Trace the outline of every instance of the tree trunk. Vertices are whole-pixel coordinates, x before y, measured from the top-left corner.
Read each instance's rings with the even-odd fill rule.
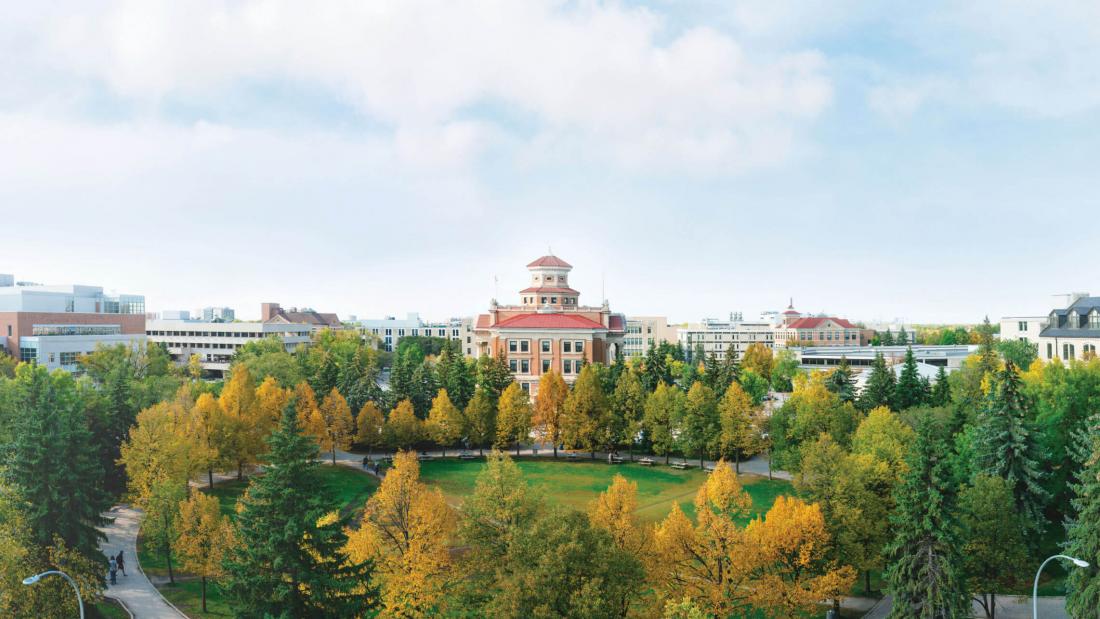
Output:
[[[734,454],[735,460],[735,473],[739,474],[740,452],[740,450],[735,450]]]
[[[520,454],[519,455],[520,449],[520,444],[517,442],[515,445],[515,454],[517,458]]]
[[[202,604],[202,612],[207,613],[206,581],[206,577],[204,574],[201,578]]]
[[[864,596],[870,596],[871,588],[871,572],[869,569],[865,571],[865,587]]]
[[[243,461],[238,461],[237,474],[237,478],[239,481],[243,480]]]
[[[208,470],[208,483],[209,489],[213,489],[214,485],[212,468],[211,468],[209,469]]]
[[[441,457],[445,458],[446,456],[446,451],[445,446],[442,446],[441,449]]]
[[[996,593],[990,593],[989,598],[989,609],[990,613],[989,615],[990,619],[996,619],[996,610],[995,605]]]
[[[556,441],[553,446],[553,457],[556,458],[558,457],[558,447]]]
[[[168,516],[166,512],[163,517],[164,523],[164,537],[165,535],[164,543],[166,559],[169,573],[170,583],[175,585],[171,559],[171,549],[168,534],[169,529],[168,522]]]
[[[334,446],[331,453],[332,455],[332,462],[333,466],[336,466],[337,462],[336,461],[336,450],[335,446]]]
[[[768,453],[768,476],[769,480],[773,480],[772,473],[772,458],[771,453],[769,448]]]
[[[632,463],[633,461],[633,445],[632,444],[628,447],[628,451],[629,459]]]
[[[596,454],[594,450],[591,453],[591,459],[594,460],[596,459]]]
[[[665,465],[667,466],[669,463],[670,458],[670,454],[666,452],[666,456]]]
[[[700,468],[703,469],[704,467],[704,454],[700,452],[699,458],[700,464]]]

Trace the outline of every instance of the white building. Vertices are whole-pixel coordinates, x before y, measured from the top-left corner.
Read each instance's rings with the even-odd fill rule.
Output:
[[[443,338],[459,342],[464,356],[471,357],[477,356],[477,347],[474,342],[473,319],[468,317],[464,318],[452,318],[445,322],[424,322],[417,312],[409,312],[403,320],[390,315],[382,319],[360,319],[356,321],[363,333],[377,336],[382,349],[388,351],[396,350],[401,338],[412,336]]]
[[[0,347],[18,360],[38,363],[52,370],[59,368],[78,372],[77,357],[93,351],[99,346],[127,345],[136,346],[145,341],[144,297],[140,295],[106,294],[101,287],[82,285],[43,285],[26,282],[16,282],[13,275],[3,274],[0,278]]]
[[[758,343],[772,349],[775,345],[775,330],[770,321],[744,321],[739,314],[733,313],[730,320],[722,320],[707,318],[698,323],[677,329],[677,338],[687,355],[693,355],[698,345],[702,344],[704,353],[709,357],[713,353],[718,360],[724,359],[727,351],[732,345],[737,358],[741,358],[751,344]]]
[[[1000,318],[1000,339],[1005,341],[1018,340],[1026,341],[1038,347],[1040,332],[1048,320],[1048,316],[1011,316]]]
[[[882,354],[887,362],[892,365],[900,364],[905,358],[907,351],[911,348],[918,363],[934,368],[945,367],[948,373],[958,369],[966,357],[976,352],[979,346],[973,345],[909,345],[904,346],[830,346],[793,348],[802,368],[809,370],[830,370],[839,366],[842,359],[846,359],[850,367],[856,370],[870,368],[877,354]]]
[[[659,345],[666,342],[675,343],[678,336],[676,327],[669,324],[666,316],[636,316],[626,318],[625,336],[623,342],[623,355],[625,359],[644,356],[650,347]]]
[[[201,319],[208,322],[215,321],[230,322],[235,320],[235,310],[228,307],[205,307],[195,314],[201,315]]]
[[[185,320],[160,320],[147,321],[146,330],[149,341],[163,344],[175,362],[181,365],[187,364],[192,355],[198,355],[204,370],[221,374],[227,371],[233,356],[238,349],[251,341],[274,336],[281,339],[287,352],[292,352],[301,344],[309,345],[311,338],[312,327],[308,324],[296,324],[253,322],[236,322],[232,323]]]
[[[1073,293],[1070,297],[1070,303],[1065,309],[1053,309],[1046,318],[1038,337],[1038,353],[1041,359],[1051,360],[1057,357],[1064,361],[1077,360],[1095,357],[1100,343],[1100,297],[1089,296],[1088,293]]]

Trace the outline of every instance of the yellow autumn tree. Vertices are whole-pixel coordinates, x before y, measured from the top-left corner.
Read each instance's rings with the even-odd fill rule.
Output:
[[[190,411],[190,424],[204,443],[204,448],[203,452],[206,457],[203,469],[207,472],[209,488],[213,488],[213,474],[214,468],[225,461],[223,451],[232,435],[231,427],[217,399],[211,393],[203,393],[198,397]]]
[[[192,405],[185,388],[180,390],[175,399],[159,403],[139,412],[126,440],[120,447],[120,461],[126,469],[131,500],[140,505],[153,494],[155,488],[161,484],[174,483],[184,488],[191,476],[205,469],[214,458],[201,431],[191,414]]]
[[[742,368],[753,372],[770,382],[772,370],[774,366],[774,359],[772,350],[763,344],[758,342],[749,345],[742,356],[741,363]]]
[[[238,363],[231,371],[230,379],[226,382],[218,399],[218,403],[224,414],[224,422],[222,428],[225,435],[220,448],[224,460],[228,463],[236,466],[238,479],[243,479],[244,466],[257,462],[260,455],[264,450],[264,430],[268,425],[261,420],[255,385],[247,366]]]
[[[336,449],[348,449],[355,432],[355,424],[349,406],[341,394],[334,387],[325,397],[318,408],[312,412],[310,427],[312,434],[318,437],[318,444],[322,450],[331,452],[332,464],[336,465]]]
[[[851,450],[853,454],[863,454],[871,456],[887,464],[896,474],[897,480],[901,478],[908,469],[905,463],[909,448],[913,443],[915,434],[912,428],[887,407],[881,406],[872,410],[858,425],[852,437]]]
[[[753,454],[757,447],[757,435],[754,425],[752,399],[742,388],[737,381],[732,381],[718,404],[720,431],[719,440],[721,455],[734,457],[735,472],[739,473],[739,463],[744,456]]]
[[[194,491],[188,499],[179,504],[177,551],[183,568],[199,576],[201,581],[202,612],[207,612],[207,581],[223,575],[222,561],[234,538],[234,530],[228,519],[221,514],[218,500],[202,492]]]
[[[687,598],[714,615],[727,617],[747,608],[749,601],[748,580],[743,545],[743,532],[734,521],[747,515],[752,504],[751,498],[743,489],[733,469],[723,461],[719,461],[714,470],[695,496],[696,523],[692,523],[675,502],[671,513],[654,531],[652,572],[655,587],[664,600]]]
[[[513,382],[502,392],[498,405],[496,436],[494,447],[503,448],[511,443],[515,443],[516,455],[519,455],[520,444],[530,436],[532,421],[532,412],[529,395],[520,387],[519,383]]]
[[[543,442],[551,442],[556,458],[558,447],[561,443],[562,429],[562,419],[564,404],[569,392],[568,387],[560,374],[552,370],[541,375],[533,412],[532,424],[539,439]]]
[[[752,605],[776,617],[790,617],[801,611],[812,611],[822,599],[839,599],[852,587],[856,573],[850,566],[838,567],[829,557],[830,539],[821,510],[817,504],[807,504],[796,498],[779,496],[764,519],[756,518],[745,529],[745,546],[752,582],[750,589]]]
[[[411,401],[406,399],[398,403],[390,413],[383,430],[386,444],[395,449],[409,449],[423,438],[423,423],[416,417]]]
[[[297,424],[303,434],[313,434],[310,427],[314,413],[319,408],[314,391],[307,382],[302,381],[294,388],[294,403],[297,420]]]
[[[356,442],[368,447],[368,458],[375,447],[380,447],[383,443],[383,429],[386,422],[381,411],[373,401],[367,401],[360,410],[356,420]]]
[[[373,559],[382,601],[381,617],[427,617],[442,614],[446,591],[452,577],[452,569],[449,544],[456,527],[455,515],[439,488],[429,487],[419,480],[419,465],[413,452],[400,452],[395,457],[393,467],[384,478],[378,490],[367,502],[361,528],[349,534],[348,553],[353,560]]]
[[[432,406],[425,424],[425,431],[432,441],[441,447],[445,456],[447,447],[453,444],[462,436],[464,421],[462,414],[452,402],[446,389],[440,389],[432,402]]]
[[[606,530],[619,548],[642,559],[643,564],[647,563],[646,559],[650,551],[650,539],[649,530],[642,527],[637,518],[637,483],[629,480],[617,473],[607,490],[599,495],[589,506],[589,518],[593,526]]]
[[[281,418],[284,410],[290,401],[292,394],[290,390],[280,386],[278,381],[273,376],[268,376],[256,390],[257,415],[265,436],[270,434]]]

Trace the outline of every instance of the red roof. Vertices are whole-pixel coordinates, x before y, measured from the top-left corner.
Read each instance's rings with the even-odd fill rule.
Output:
[[[535,267],[549,267],[572,268],[572,265],[557,257],[552,255],[547,255],[539,258],[527,265],[528,268]]]
[[[521,294],[530,293],[566,294],[579,295],[579,292],[571,288],[565,287],[530,287],[520,291]]]
[[[490,319],[490,315],[486,314],[482,314],[478,316],[475,328],[478,329],[485,329],[489,327]]]
[[[609,315],[609,320],[610,330],[615,331],[624,331],[624,316],[616,314]]]
[[[833,317],[804,317],[790,323],[787,328],[800,329],[814,329],[826,321],[831,321],[844,328],[854,329],[859,328],[854,325],[845,319]]]
[[[511,317],[488,328],[510,328],[531,329],[606,329],[602,324],[580,315],[557,313],[529,313]]]

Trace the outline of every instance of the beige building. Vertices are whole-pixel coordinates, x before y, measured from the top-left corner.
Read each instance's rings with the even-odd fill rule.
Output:
[[[677,327],[669,325],[666,316],[636,316],[626,318],[625,336],[623,342],[623,356],[627,359],[644,356],[650,347],[659,345],[663,343],[675,343],[677,339]]]
[[[474,329],[475,355],[488,355],[505,358],[516,380],[526,392],[534,394],[541,375],[552,370],[559,372],[567,383],[573,383],[585,363],[610,363],[622,349],[626,321],[624,315],[612,313],[606,301],[599,308],[579,305],[579,292],[569,287],[568,276],[573,267],[556,256],[546,255],[527,265],[531,278],[531,286],[520,291],[521,305],[501,305],[493,298],[487,314],[479,315]]]
[[[842,318],[827,316],[803,316],[794,308],[793,301],[782,314],[782,324],[775,326],[775,340],[779,345],[806,347],[841,346],[863,346],[869,344],[874,334],[871,330],[862,328]]]

